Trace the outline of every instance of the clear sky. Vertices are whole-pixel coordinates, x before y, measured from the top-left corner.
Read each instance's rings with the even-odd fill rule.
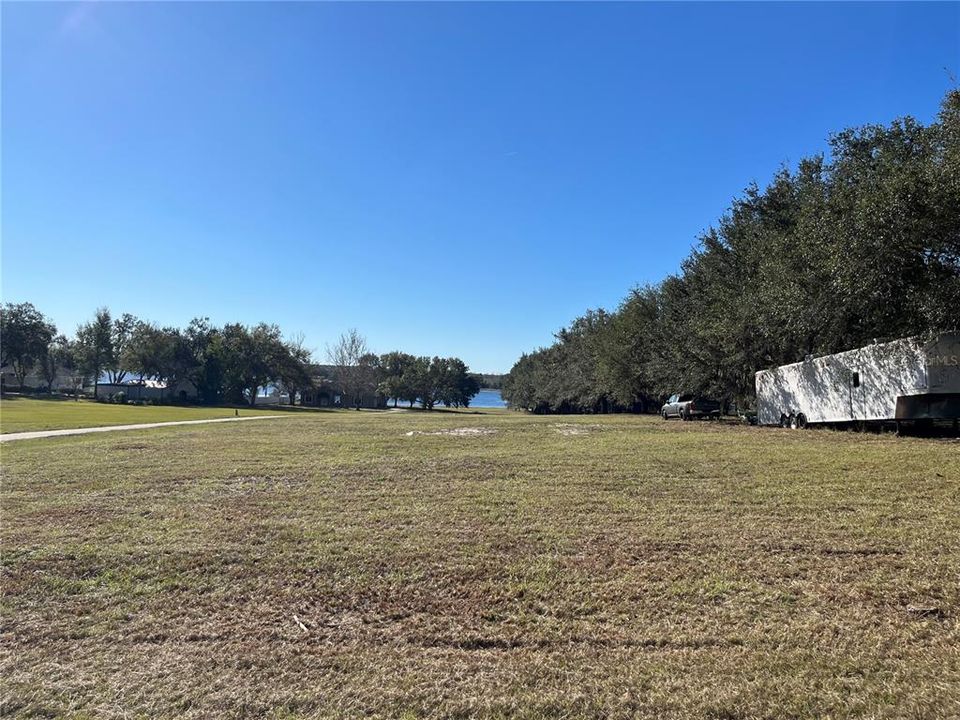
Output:
[[[350,326],[362,330],[375,350],[462,356],[475,371],[507,371],[522,352],[551,342],[552,333],[589,307],[614,307],[632,286],[674,273],[696,239],[752,180],[764,184],[781,165],[824,150],[830,131],[910,114],[927,123],[960,69],[960,4],[606,4],[2,3],[2,295],[6,302],[31,301],[69,334],[101,304],[165,324],[185,325],[195,315],[216,321],[275,322],[319,350]]]

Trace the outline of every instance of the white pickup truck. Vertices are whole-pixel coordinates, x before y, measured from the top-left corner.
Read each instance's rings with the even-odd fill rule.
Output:
[[[689,420],[697,418],[719,417],[721,413],[721,404],[715,401],[697,397],[691,394],[675,394],[670,397],[661,409],[661,415],[665,420],[675,416],[683,420]]]

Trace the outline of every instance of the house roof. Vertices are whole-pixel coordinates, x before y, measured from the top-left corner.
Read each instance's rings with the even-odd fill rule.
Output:
[[[109,386],[118,387],[143,387],[159,389],[165,389],[168,387],[167,383],[159,380],[151,379],[144,379],[142,382],[138,380],[126,381],[117,383],[105,382],[98,382],[97,385],[101,387]]]

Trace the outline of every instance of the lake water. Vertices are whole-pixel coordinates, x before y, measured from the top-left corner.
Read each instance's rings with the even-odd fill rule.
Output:
[[[508,406],[503,399],[499,390],[489,389],[482,389],[470,402],[470,408],[504,408]]]

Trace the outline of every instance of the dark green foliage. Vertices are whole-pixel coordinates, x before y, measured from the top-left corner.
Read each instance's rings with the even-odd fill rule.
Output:
[[[127,346],[140,323],[138,319],[129,313],[125,313],[113,321],[113,328],[111,338],[111,364],[106,368],[111,383],[122,383],[128,371],[123,362]]]
[[[129,373],[141,382],[153,378],[172,390],[186,382],[185,389],[194,386],[198,402],[209,405],[226,403],[255,405],[259,390],[271,386],[284,390],[294,403],[298,393],[310,389],[317,379],[333,384],[345,407],[361,407],[363,397],[374,394],[430,409],[440,402],[449,407],[467,407],[480,388],[479,379],[460,358],[418,357],[398,351],[378,356],[368,351],[365,339],[355,330],[348,331],[328,352],[333,363],[326,371],[311,365],[311,352],[303,346],[302,337],[284,341],[279,326],[263,323],[251,327],[236,323],[215,327],[205,318],[194,318],[186,328],[161,327],[125,314],[115,320],[107,308],[98,309],[93,319],[78,328],[75,342],[56,334],[56,328],[30,303],[2,307],[2,333],[3,365],[12,364],[22,390],[24,376],[35,367],[49,392],[59,371],[75,371],[74,383],[81,387],[83,379],[95,385],[105,372],[113,383],[121,383]],[[174,400],[174,389],[162,401]]]
[[[312,387],[313,381],[309,370],[311,359],[311,352],[303,346],[303,339],[300,337],[285,344],[284,350],[279,350],[277,357],[277,380],[280,386],[287,392],[291,404],[295,403],[297,392]]]
[[[172,387],[183,381],[195,385],[199,401],[208,404],[226,402],[254,404],[259,388],[278,383],[293,396],[298,389],[306,389],[312,382],[308,369],[311,354],[298,342],[283,341],[278,326],[262,324],[252,327],[232,323],[220,328],[212,326],[206,318],[194,319],[185,330],[173,327],[161,328],[125,313],[114,321],[108,308],[98,309],[93,320],[78,327],[75,342],[56,335],[56,329],[29,302],[17,305],[8,304],[2,308],[2,332],[3,364],[12,366],[22,386],[25,374],[35,368],[49,392],[59,371],[75,371],[77,383],[85,379],[95,386],[103,373],[108,373],[111,382],[120,383],[129,372],[142,381],[147,378],[159,380]]]
[[[431,370],[437,377],[435,400],[441,402],[448,407],[468,407],[471,400],[479,391],[480,387],[476,377],[469,373],[469,368],[460,358],[434,358],[431,364]]]
[[[512,406],[544,412],[645,411],[674,391],[695,392],[738,404],[752,400],[756,370],[802,359],[804,355],[832,353],[882,339],[960,330],[960,91],[953,90],[944,99],[938,121],[926,127],[909,118],[840,132],[830,138],[830,160],[819,156],[802,160],[794,172],[783,168],[764,191],[750,186],[717,225],[701,235],[697,249],[682,263],[680,272],[655,286],[633,290],[613,315],[591,311],[557,334],[555,345],[521,357],[504,382],[503,395]]]
[[[380,369],[381,379],[378,386],[378,392],[385,397],[394,399],[394,406],[399,400],[411,403],[416,402],[417,397],[413,383],[413,375],[412,371],[418,358],[400,351],[393,351],[380,356]]]
[[[101,374],[108,369],[116,367],[116,357],[114,352],[113,339],[114,327],[109,308],[99,308],[96,312],[93,320],[80,326],[77,331],[76,340],[78,365],[84,376],[88,378],[93,382],[95,399],[98,395],[97,387]]]
[[[479,373],[474,373],[481,388],[498,390],[502,388],[503,381],[507,375],[503,374]]]
[[[468,407],[471,400],[480,391],[480,384],[476,375],[471,373],[465,363],[460,358],[418,357],[397,351],[380,356],[378,369],[380,380],[378,387],[381,394],[396,401],[406,401],[412,406],[414,402],[420,402],[424,409],[431,409],[440,402],[449,407]]]
[[[139,322],[133,330],[129,339],[125,345],[121,359],[122,366],[141,380],[149,377],[168,378],[174,349],[173,336],[176,331],[169,329],[161,329],[151,323]]]
[[[220,340],[220,330],[210,325],[208,318],[194,318],[182,334],[177,330],[171,330],[171,343],[173,347],[170,369],[173,376],[189,379],[193,383],[202,402],[209,405],[218,404],[223,400],[225,382],[221,356],[219,352]]]
[[[240,324],[228,324],[223,327],[218,336],[215,348],[220,365],[223,371],[225,397],[228,402],[237,404],[247,402],[253,405],[260,388],[266,386],[271,380],[276,379],[277,369],[274,361],[275,345],[281,343],[279,328],[262,324],[250,329]]]
[[[52,392],[53,384],[59,372],[75,369],[75,347],[64,335],[57,335],[46,347],[38,359],[37,368],[46,385],[47,394]]]
[[[23,391],[24,379],[31,368],[44,356],[56,333],[56,328],[30,303],[6,303],[0,311],[0,364],[11,366],[17,379],[19,388]]]

